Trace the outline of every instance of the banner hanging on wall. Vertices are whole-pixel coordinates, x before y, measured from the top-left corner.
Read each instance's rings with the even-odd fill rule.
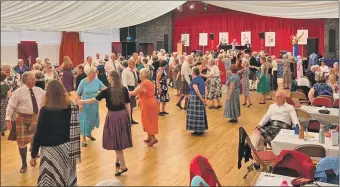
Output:
[[[241,32],[241,45],[245,45],[248,40],[249,44],[251,44],[251,32],[249,31],[245,31],[247,32]]]
[[[208,44],[208,33],[199,33],[199,46],[207,46]]]
[[[223,44],[227,44],[228,42],[228,32],[219,32],[219,42]]]
[[[187,47],[189,46],[190,42],[189,34],[181,34],[181,39],[182,41],[184,46]]]
[[[275,45],[275,32],[265,32],[265,47],[274,47]]]
[[[309,30],[297,30],[297,34],[298,42],[299,45],[307,45],[308,31]]]

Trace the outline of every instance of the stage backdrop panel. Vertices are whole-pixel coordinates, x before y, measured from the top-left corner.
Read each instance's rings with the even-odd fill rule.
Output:
[[[190,35],[188,34],[181,34],[181,39],[183,42],[185,47],[188,47],[190,44]]]
[[[249,31],[245,31],[247,32],[241,32],[241,45],[245,45],[247,40],[248,42],[249,40],[249,44],[251,44],[251,32]]]
[[[275,32],[265,32],[265,47],[274,47],[275,45]]]
[[[309,30],[297,30],[297,37],[299,38],[298,43],[300,45],[307,45],[308,31]]]
[[[223,43],[224,44],[229,43],[228,38],[229,38],[228,33],[229,32],[219,32],[219,43]]]
[[[269,31],[274,32],[278,36],[275,40],[275,47],[271,47],[270,49],[264,49],[269,51],[274,55],[279,56],[281,50],[285,50],[292,51],[292,44],[290,38],[292,35],[296,35],[297,30],[301,29],[308,30],[308,37],[315,37],[319,39],[319,51],[322,55],[324,52],[324,26],[325,19],[286,19],[282,18],[261,16],[232,10],[209,5],[208,10],[203,12],[200,10],[204,10],[204,3],[196,3],[195,8],[200,11],[193,11],[187,6],[183,6],[183,10],[182,12],[175,10],[173,12],[173,41],[180,41],[182,33],[190,34],[190,47],[186,47],[186,51],[189,52],[202,48],[199,45],[199,32],[214,33],[214,40],[208,40],[207,50],[213,49],[218,50],[217,44],[220,44],[219,32],[228,32],[230,39],[235,38],[239,44],[241,41],[241,32],[247,31],[251,31],[251,47],[252,51],[258,51],[262,48],[264,48],[264,39],[262,42],[259,37],[259,33]],[[173,51],[176,51],[177,46],[173,44]],[[301,44],[298,48],[302,48]]]
[[[199,33],[199,46],[207,46],[208,44],[208,34],[206,33]]]

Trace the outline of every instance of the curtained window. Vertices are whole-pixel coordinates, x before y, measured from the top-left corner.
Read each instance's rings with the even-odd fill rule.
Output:
[[[120,53],[121,55],[122,51],[122,44],[119,42],[112,42],[112,53],[117,53],[115,54]]]
[[[31,68],[35,61],[38,56],[38,47],[36,41],[21,41],[18,45],[18,59],[23,59],[25,65]],[[31,64],[29,64],[29,56],[31,59]]]
[[[82,49],[81,48],[81,43],[79,37],[79,33],[77,32],[67,32],[63,31],[62,35],[62,39],[60,47],[60,60],[59,64],[61,65],[63,62],[64,55],[65,56],[69,56],[73,64],[73,68],[74,67],[79,64],[83,63],[82,59],[81,58],[81,53],[80,55]]]

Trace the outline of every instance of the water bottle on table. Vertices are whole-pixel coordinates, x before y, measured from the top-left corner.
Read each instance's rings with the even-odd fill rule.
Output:
[[[324,125],[320,125],[319,136],[319,142],[320,144],[324,144],[325,142],[325,136],[324,129]]]
[[[299,134],[299,125],[297,123],[294,130],[294,134],[297,135]]]

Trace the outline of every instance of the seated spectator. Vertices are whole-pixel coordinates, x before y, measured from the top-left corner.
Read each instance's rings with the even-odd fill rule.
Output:
[[[22,75],[24,72],[29,71],[29,68],[25,65],[23,60],[22,59],[18,59],[17,62],[19,64],[14,67],[14,71],[19,74]]]
[[[316,82],[315,75],[315,71],[316,73],[317,67],[315,66],[311,66],[311,71],[310,69],[307,73],[307,77],[309,80],[311,88]]]
[[[292,76],[291,88],[291,92],[296,92],[298,85],[297,81],[296,80],[295,76]]]
[[[338,62],[335,62],[333,65],[332,71],[334,75],[335,74],[337,78],[338,80],[339,78],[339,66]]]
[[[333,96],[333,91],[332,87],[327,84],[326,83],[326,78],[323,76],[321,76],[318,83],[315,84],[309,92],[308,97],[311,103],[312,101],[313,103],[314,98],[320,96],[320,95],[324,95]]]
[[[324,59],[320,59],[321,63],[320,69],[322,73],[322,75],[326,75],[327,76],[329,72],[329,67],[325,64]]]
[[[311,87],[310,82],[308,78],[309,77],[302,77],[297,80],[297,84],[298,86],[302,86]]]
[[[257,150],[264,150],[264,143],[272,141],[277,135],[281,129],[292,129],[292,124],[297,125],[301,128],[295,109],[293,106],[286,103],[286,99],[287,95],[284,91],[280,90],[281,91],[276,92],[276,104],[271,104],[267,112],[261,120],[258,125],[255,126],[253,133],[251,137],[251,141],[254,146]]]
[[[332,90],[333,88],[333,94],[336,93],[338,93],[339,88],[337,80],[338,80],[335,74],[330,74],[328,80],[328,85],[331,86]]]

